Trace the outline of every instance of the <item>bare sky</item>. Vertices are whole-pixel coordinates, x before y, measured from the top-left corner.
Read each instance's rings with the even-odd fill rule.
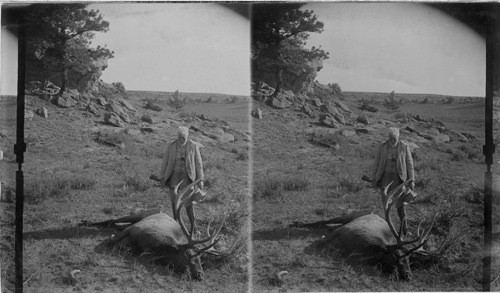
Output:
[[[249,95],[250,75],[250,57],[249,20],[222,6],[215,4],[148,3],[134,4],[114,3],[116,4],[93,4],[88,7],[99,10],[110,24],[109,32],[96,34],[93,45],[106,45],[115,52],[115,58],[109,60],[108,67],[101,78],[108,83],[120,81],[124,84],[127,90],[135,90],[196,92]]]
[[[311,34],[308,44],[318,46],[330,52],[330,59],[325,61],[323,69],[319,72],[317,80],[322,83],[338,83],[343,91],[361,91],[413,93],[426,93],[465,96],[485,96],[485,59],[486,51],[484,39],[462,23],[435,9],[422,4],[412,3],[314,3],[306,5],[303,9],[312,9],[325,25],[323,34]]]

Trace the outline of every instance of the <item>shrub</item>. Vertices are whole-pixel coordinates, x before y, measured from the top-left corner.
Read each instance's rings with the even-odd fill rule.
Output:
[[[445,103],[448,104],[452,104],[454,102],[454,98],[452,96],[448,96],[450,97],[446,98]]]
[[[459,161],[466,160],[467,156],[465,153],[458,151],[460,152],[454,152],[451,159],[453,161]]]
[[[248,153],[244,151],[243,152],[239,152],[236,158],[237,160],[241,161],[245,161],[249,159]]]
[[[126,91],[124,86],[123,83],[119,82],[113,82],[112,84],[116,89],[118,93],[125,94],[126,96]]]
[[[400,108],[401,104],[401,102],[398,102],[395,98],[395,93],[393,90],[388,96],[388,98],[384,100],[384,101],[383,105],[387,108],[391,110],[396,110]]]
[[[483,156],[481,148],[476,146],[464,145],[462,145],[457,148],[462,151],[466,154],[466,155],[468,159],[474,160],[479,159]]]
[[[363,99],[362,99],[360,103],[361,103],[360,107],[358,108],[361,110],[371,112],[378,112],[378,109],[370,104],[372,103],[367,100]]]
[[[163,109],[159,106],[157,105],[158,101],[158,99],[156,98],[147,98],[146,101],[146,103],[144,107],[147,109],[155,111],[162,111]]]
[[[186,99],[181,99],[180,95],[178,90],[176,90],[172,96],[168,103],[172,108],[176,109],[180,109],[184,107],[186,105],[187,101]]]
[[[329,83],[328,86],[333,94],[339,97],[340,100],[343,101],[345,100],[345,96],[344,98],[342,91],[340,87],[337,83]]]

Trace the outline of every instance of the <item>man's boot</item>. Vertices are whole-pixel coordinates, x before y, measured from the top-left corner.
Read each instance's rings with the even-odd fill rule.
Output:
[[[398,215],[400,219],[402,227],[402,230],[403,236],[407,236],[408,232],[406,215],[405,208],[404,206],[397,208]]]

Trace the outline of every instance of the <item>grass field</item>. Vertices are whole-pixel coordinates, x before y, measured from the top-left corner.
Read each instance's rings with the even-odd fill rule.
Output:
[[[102,117],[94,117],[80,108],[62,109],[32,96],[27,97],[27,109],[35,110],[43,106],[49,110],[49,118],[36,117],[26,121],[25,189],[24,238],[24,285],[27,292],[246,292],[251,279],[253,292],[369,291],[479,291],[482,273],[483,213],[482,195],[485,167],[481,149],[484,142],[484,105],[479,102],[435,103],[403,103],[397,110],[389,110],[380,102],[373,102],[380,111],[371,113],[359,109],[359,99],[384,100],[385,94],[361,93],[345,93],[345,102],[353,111],[344,129],[371,128],[368,134],[341,135],[337,130],[326,128],[292,108],[279,111],[255,101],[253,106],[263,109],[263,120],[253,119],[252,143],[241,139],[228,142],[218,141],[196,132],[190,135],[204,146],[201,150],[206,172],[207,200],[197,205],[198,225],[204,228],[212,216],[219,222],[223,211],[227,217],[217,249],[223,250],[246,237],[252,237],[252,256],[246,245],[226,259],[202,258],[206,279],[198,283],[168,268],[153,263],[145,256],[133,256],[105,247],[104,242],[117,230],[79,227],[81,220],[96,221],[120,217],[142,209],[162,208],[166,213],[171,214],[165,190],[147,178],[158,169],[165,144],[174,139],[177,125],[190,125],[206,130],[231,129],[232,133],[249,133],[249,99],[231,102],[231,95],[181,94],[199,102],[171,103],[172,93],[144,92],[129,92],[129,101],[137,110],[126,130],[137,130],[147,126],[148,132],[118,132],[102,123]],[[442,127],[476,137],[466,142],[456,140],[444,143],[431,142],[403,130],[401,138],[419,145],[414,153],[418,197],[408,208],[409,224],[414,230],[420,219],[428,220],[434,212],[440,212],[426,250],[435,251],[444,247],[442,254],[431,262],[412,257],[413,281],[402,282],[374,267],[339,256],[329,257],[306,253],[305,248],[328,233],[329,229],[289,228],[294,221],[310,222],[332,218],[356,210],[365,209],[383,215],[378,192],[360,179],[364,174],[369,176],[376,146],[385,139],[387,126],[409,127],[426,132]],[[0,176],[4,190],[15,187],[14,173],[17,167],[13,150],[15,134],[15,101],[2,99],[0,103],[0,147],[4,152],[4,160],[0,162]],[[1,251],[0,256],[2,284],[5,292],[13,291],[14,203],[0,202]],[[500,291],[499,198],[494,197],[493,291]],[[494,161],[495,195],[500,189],[498,151]],[[311,137],[340,147],[327,148],[311,143]],[[101,143],[103,136],[123,144],[123,148]],[[370,122],[366,127],[356,122],[360,115]],[[155,122],[149,125],[140,119],[147,115]],[[163,111],[150,110],[147,105],[158,105]],[[410,99],[425,100],[425,95],[412,95]],[[75,269],[80,271],[73,280],[68,274]],[[446,97],[432,95],[429,99],[439,101]],[[213,104],[205,101],[214,96]],[[285,272],[280,281],[276,275]],[[423,121],[415,121],[415,114]],[[248,185],[252,176],[253,186]]]
[[[253,119],[254,140],[253,209],[253,287],[255,292],[340,291],[472,291],[481,289],[482,266],[481,257],[483,238],[483,206],[481,202],[485,167],[481,149],[484,142],[484,107],[481,103],[435,104],[403,103],[398,110],[388,110],[380,103],[375,105],[380,111],[373,113],[359,110],[359,94],[345,94],[345,102],[354,111],[344,128],[351,129],[365,126],[354,122],[358,116],[364,116],[369,122],[370,133],[344,136],[334,129],[319,126],[316,119],[307,118],[297,109],[277,110],[256,102],[254,106],[263,109],[263,120]],[[412,258],[413,281],[408,282],[399,281],[375,267],[353,261],[349,258],[306,254],[305,248],[329,232],[324,229],[290,228],[290,224],[296,221],[309,222],[328,219],[348,213],[353,210],[369,210],[383,216],[379,193],[360,178],[364,175],[369,176],[377,145],[386,139],[387,126],[410,127],[427,131],[442,124],[448,129],[470,133],[475,139],[468,142],[455,141],[444,143],[436,143],[419,139],[410,133],[403,131],[400,139],[415,142],[419,147],[414,153],[418,197],[408,208],[409,224],[414,230],[420,219],[427,220],[435,211],[439,214],[426,249],[436,251],[444,244],[449,245],[431,264]],[[495,240],[492,276],[494,281],[500,273],[500,262],[498,201],[496,197],[493,211]],[[322,147],[309,142],[312,136],[332,144],[338,144],[340,149]],[[428,122],[417,122],[406,119],[415,115]],[[493,291],[500,289],[498,279],[492,286]],[[277,281],[278,272],[285,272],[281,280]],[[371,98],[366,93],[363,98]]]
[[[132,92],[128,100],[137,110],[126,130],[138,130],[142,127],[149,127],[154,132],[117,132],[116,128],[104,125],[101,117],[95,117],[79,108],[62,109],[36,97],[27,96],[27,108],[35,110],[43,106],[49,110],[49,118],[45,119],[37,115],[30,121],[26,120],[26,139],[28,146],[23,167],[25,172],[24,263],[25,292],[183,292],[187,291],[208,292],[245,292],[248,285],[248,262],[247,249],[249,197],[249,143],[243,140],[221,142],[210,139],[198,133],[192,133],[191,138],[204,144],[201,150],[205,168],[207,199],[196,206],[198,226],[202,230],[213,216],[218,223],[225,212],[226,222],[221,233],[222,237],[216,248],[223,251],[236,241],[242,245],[228,257],[221,259],[202,257],[205,279],[201,282],[191,281],[181,274],[151,262],[146,256],[130,256],[107,248],[102,244],[117,230],[81,227],[77,226],[82,220],[97,221],[125,216],[137,210],[159,208],[171,216],[170,205],[165,189],[148,179],[150,174],[156,174],[161,163],[165,145],[175,139],[178,125],[202,127],[195,106],[188,104],[178,109],[171,108],[166,100],[154,99],[164,110],[160,112],[145,109],[144,99],[151,98],[150,93]],[[220,113],[226,112],[223,125],[237,131],[248,132],[248,103],[203,103],[203,114],[210,119],[218,118]],[[2,248],[2,280],[7,291],[13,289],[13,268]],[[9,229],[2,229],[2,246],[12,245],[12,219],[2,212],[2,225]],[[123,148],[103,144],[100,139],[103,135],[125,144]],[[13,203],[1,203],[3,211],[13,212]],[[143,115],[148,115],[156,121],[151,125],[141,121]],[[13,145],[10,139],[2,141],[2,148]],[[75,280],[68,277],[72,270],[79,270]],[[13,111],[12,105],[1,104],[8,111]],[[11,170],[2,169],[2,175],[13,174]],[[13,180],[2,180],[8,185],[14,186]]]

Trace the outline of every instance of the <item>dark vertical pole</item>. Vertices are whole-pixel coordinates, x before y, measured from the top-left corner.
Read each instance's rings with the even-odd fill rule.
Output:
[[[493,101],[495,84],[494,83],[499,76],[499,66],[496,64],[499,60],[497,51],[498,37],[496,15],[498,6],[495,3],[490,12],[492,17],[489,22],[486,44],[486,88],[485,111],[485,144],[483,148],[487,170],[485,174],[484,189],[484,244],[483,267],[483,278],[482,283],[483,291],[490,291],[491,279],[491,260],[492,238],[492,174],[491,167],[493,163],[493,154],[495,151],[495,147],[493,139]]]
[[[24,198],[22,165],[24,160],[24,153],[26,149],[26,145],[24,141],[24,122],[25,100],[25,67],[26,45],[26,29],[22,12],[18,14],[19,33],[18,34],[18,75],[17,98],[17,122],[16,143],[14,146],[14,151],[16,155],[16,161],[18,165],[18,169],[16,173],[16,197],[15,220],[16,224],[15,235],[15,292],[23,292],[23,218]]]

